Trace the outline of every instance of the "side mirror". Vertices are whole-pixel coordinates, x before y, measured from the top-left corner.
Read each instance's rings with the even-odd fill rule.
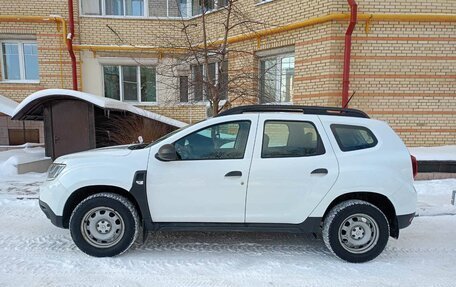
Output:
[[[178,160],[178,156],[175,148],[174,145],[170,144],[165,144],[159,148],[158,152],[155,156],[158,160],[163,161],[171,161]]]

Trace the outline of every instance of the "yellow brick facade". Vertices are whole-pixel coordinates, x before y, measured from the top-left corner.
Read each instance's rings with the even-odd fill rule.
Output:
[[[456,144],[456,22],[413,22],[385,21],[368,23],[368,30],[365,21],[359,21],[353,34],[350,93],[357,91],[349,106],[362,109],[375,118],[387,121],[399,134],[408,146],[424,146]],[[249,53],[231,53],[229,60],[230,77],[238,70],[249,70],[254,74],[258,69],[258,53],[272,49],[289,46],[294,47],[295,66],[292,102],[296,104],[340,106],[345,33],[348,23],[344,20],[323,23],[255,39],[234,43],[230,49]],[[169,47],[183,42],[181,20],[148,18],[140,19],[105,17],[90,17],[79,14],[79,2],[75,1],[76,38],[74,42],[78,45],[127,45],[157,47]],[[0,21],[0,40],[24,36],[35,38],[38,44],[40,79],[39,84],[11,84],[0,81],[0,93],[19,101],[34,91],[46,88],[71,88],[71,69],[69,57],[56,23],[13,23]],[[257,22],[250,26],[256,30],[280,26],[334,13],[349,13],[349,6],[345,0],[273,0],[264,4],[254,0],[240,0],[237,5],[251,19]],[[456,2],[449,0],[426,1],[422,0],[358,0],[358,13],[412,14],[423,13],[446,14],[456,15]],[[83,83],[101,73],[99,67],[87,64],[102,58],[135,58],[160,60],[173,56],[143,51],[124,52],[106,51],[93,53],[77,53],[79,86],[83,91],[96,92],[100,94],[102,90],[91,90]],[[67,1],[25,1],[13,2],[0,0],[0,15],[33,15],[46,16],[56,13],[67,19]],[[148,105],[143,108],[187,122],[194,122],[206,116],[205,104],[182,104],[159,101],[157,105]],[[207,15],[209,26],[209,39],[214,40],[221,38],[223,13],[219,11]],[[252,79],[239,83],[254,90],[258,89],[258,80]],[[201,17],[195,17],[184,22],[201,27]],[[194,42],[202,38],[197,28],[192,36]],[[247,31],[240,27],[233,31],[233,36]]]

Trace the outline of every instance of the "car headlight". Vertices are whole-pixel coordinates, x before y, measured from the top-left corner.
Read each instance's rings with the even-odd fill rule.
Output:
[[[66,166],[65,164],[55,163],[54,163],[49,167],[47,176],[47,180],[52,180],[56,178],[64,169]]]

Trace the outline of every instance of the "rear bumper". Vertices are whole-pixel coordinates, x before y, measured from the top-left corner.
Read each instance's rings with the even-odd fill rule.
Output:
[[[415,216],[415,213],[413,213],[409,214],[401,215],[397,216],[397,220],[399,229],[402,229],[408,227],[412,222]]]
[[[48,219],[50,219],[51,223],[58,227],[63,228],[64,228],[63,223],[63,217],[61,216],[57,216],[48,205],[44,202],[40,200],[39,203],[39,205],[41,209]]]

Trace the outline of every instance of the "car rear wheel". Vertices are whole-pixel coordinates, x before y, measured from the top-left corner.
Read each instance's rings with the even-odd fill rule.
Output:
[[[128,250],[135,241],[138,235],[139,225],[139,220],[137,212],[133,204],[124,197],[116,194],[108,193],[100,193],[91,196],[82,201],[74,210],[70,218],[70,230],[73,240],[80,250],[92,256],[99,257],[108,257],[118,255]]]
[[[367,202],[359,200],[348,200],[337,205],[329,212],[324,221],[323,228],[323,238],[326,245],[334,254],[340,258],[349,262],[358,263],[369,261],[377,257],[384,249],[388,241],[389,235],[389,226],[388,221],[382,211],[375,206]]]

